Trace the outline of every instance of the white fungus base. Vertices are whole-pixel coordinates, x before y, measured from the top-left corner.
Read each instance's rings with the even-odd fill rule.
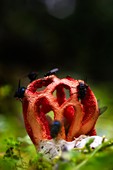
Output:
[[[68,142],[64,140],[57,140],[53,139],[49,140],[40,141],[39,148],[37,148],[37,150],[38,152],[43,154],[46,158],[50,160],[54,158],[59,157],[61,155],[62,151],[68,151],[74,148],[78,148],[79,149],[83,148],[90,139],[94,139],[92,143],[91,142],[90,147],[94,149],[102,143],[102,142],[107,140],[106,138],[98,136],[88,136],[83,135],[79,136],[80,137],[74,139],[73,141],[69,142]]]

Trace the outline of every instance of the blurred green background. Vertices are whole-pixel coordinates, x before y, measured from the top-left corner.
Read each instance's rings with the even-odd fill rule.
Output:
[[[1,0],[0,3],[0,66],[0,139],[10,136],[19,136],[24,137],[26,134],[22,114],[22,106],[20,101],[18,101],[13,97],[18,84],[18,80],[21,79],[21,83],[26,86],[28,84],[28,80],[26,76],[30,71],[38,71],[39,77],[43,76],[47,71],[55,67],[59,67],[58,77],[64,77],[69,75],[77,79],[85,79],[95,94],[95,95],[100,101],[100,105],[108,107],[107,111],[102,115],[99,118],[96,125],[98,135],[104,135],[109,138],[113,137],[113,63],[113,0],[91,0],[47,0]]]

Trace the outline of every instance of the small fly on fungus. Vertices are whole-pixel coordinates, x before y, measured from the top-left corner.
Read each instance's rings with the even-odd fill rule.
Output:
[[[56,138],[57,137],[59,132],[60,132],[61,128],[61,122],[57,120],[56,120],[52,123],[51,127],[50,132],[52,138]]]
[[[24,96],[24,95],[26,88],[24,87],[20,87],[20,81],[19,79],[18,88],[16,92],[15,91],[14,97],[15,97],[21,100]]]
[[[27,75],[30,81],[31,82],[37,79],[38,74],[35,72],[31,72]]]
[[[84,99],[85,95],[86,96],[88,85],[87,85],[83,82],[79,82],[79,85],[77,87],[78,95],[78,99]]]
[[[47,72],[44,76],[45,77],[56,74],[57,70],[58,71],[60,70],[57,68],[55,68]]]

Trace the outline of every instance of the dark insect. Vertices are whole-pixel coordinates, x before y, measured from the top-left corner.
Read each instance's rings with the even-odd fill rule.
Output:
[[[87,92],[88,85],[84,84],[86,83],[80,82],[79,81],[79,85],[77,87],[78,95],[78,99],[83,99],[85,96]]]
[[[57,68],[55,68],[47,72],[44,76],[45,77],[56,74],[56,72],[60,69]]]
[[[59,132],[60,132],[61,126],[61,125],[60,121],[56,120],[52,123],[50,132],[51,134],[52,139],[53,138],[57,137]]]
[[[108,108],[107,106],[100,107],[99,104],[100,106],[100,100],[98,98],[97,102],[99,107],[99,111],[100,115],[104,113]]]
[[[31,72],[27,75],[30,80],[30,82],[31,82],[37,79],[38,74],[35,72]]]
[[[19,79],[18,88],[16,92],[15,91],[14,97],[19,98],[17,99],[21,99],[25,96],[24,95],[26,88],[24,87],[20,87],[20,81]]]

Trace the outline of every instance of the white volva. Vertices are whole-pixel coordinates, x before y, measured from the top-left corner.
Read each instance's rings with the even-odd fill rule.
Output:
[[[94,149],[102,143],[102,142],[108,140],[105,138],[104,140],[104,137],[96,136],[88,136],[82,135],[80,136],[74,140],[70,142],[68,142],[64,140],[56,140],[54,139],[42,141],[41,140],[39,148],[37,149],[38,151],[39,152],[43,154],[47,159],[52,159],[56,157],[60,156],[63,151],[68,151],[74,148],[78,148],[79,149],[83,148],[90,139],[94,139],[92,143],[91,142],[90,147]]]

